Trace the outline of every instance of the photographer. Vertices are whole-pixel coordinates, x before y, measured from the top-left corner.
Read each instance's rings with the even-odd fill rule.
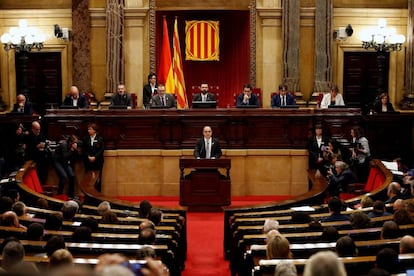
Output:
[[[367,181],[369,170],[369,162],[371,159],[370,149],[368,139],[364,136],[362,128],[359,126],[355,126],[351,129],[352,143],[353,147],[351,147],[351,163],[354,171],[357,175],[359,181],[364,183]]]
[[[354,174],[346,163],[342,161],[336,161],[335,164],[335,171],[331,170],[332,169],[328,170],[328,180],[329,178],[328,186],[328,190],[331,196],[339,196],[340,191],[341,192],[347,192],[348,190],[348,185],[357,182],[357,180]]]
[[[31,131],[26,137],[25,142],[26,146],[25,151],[25,160],[33,160],[36,164],[36,170],[41,184],[44,185],[47,178],[47,171],[48,167],[47,158],[47,142],[45,138],[41,132],[41,126],[39,121],[33,121],[31,127]]]
[[[79,155],[79,151],[80,147],[78,147],[79,142],[77,137],[75,135],[71,135],[67,140],[64,140],[59,143],[55,151],[54,158],[54,166],[58,176],[59,177],[58,194],[62,194],[63,192],[64,186],[67,181],[69,182],[68,190],[67,194],[69,198],[73,198],[74,196],[75,175],[74,174],[73,167]]]

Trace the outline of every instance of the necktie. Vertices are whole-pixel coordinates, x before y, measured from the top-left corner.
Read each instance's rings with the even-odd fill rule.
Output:
[[[282,96],[282,106],[285,106],[286,104],[285,100],[285,96]]]
[[[206,145],[206,159],[210,159],[210,142],[211,141],[207,140]]]
[[[165,106],[166,106],[165,101],[165,97],[162,97],[162,105]]]

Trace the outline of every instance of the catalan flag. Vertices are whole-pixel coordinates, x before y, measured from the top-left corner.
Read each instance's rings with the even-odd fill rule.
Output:
[[[163,22],[163,36],[162,40],[161,53],[160,62],[158,70],[158,83],[165,83],[166,93],[174,93],[175,89],[174,82],[173,70],[173,66],[171,56],[170,40],[169,39],[167,21],[166,23],[166,18],[164,15]]]
[[[186,21],[186,60],[203,61],[219,61],[219,21],[199,21],[195,20],[193,21]]]
[[[174,26],[173,41],[173,67],[174,77],[175,89],[175,93],[177,100],[177,108],[180,109],[188,108],[188,103],[186,93],[185,81],[184,78],[182,62],[180,44],[178,30],[177,22],[177,18],[175,18]]]

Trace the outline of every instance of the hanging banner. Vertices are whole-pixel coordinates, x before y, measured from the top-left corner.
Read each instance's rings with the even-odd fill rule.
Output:
[[[201,61],[219,61],[219,21],[199,21],[195,20],[193,21],[186,21],[186,37],[185,41],[186,47],[186,60]]]

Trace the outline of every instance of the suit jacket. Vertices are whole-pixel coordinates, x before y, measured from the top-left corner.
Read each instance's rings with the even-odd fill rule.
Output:
[[[104,160],[104,142],[102,136],[101,136],[97,134],[94,139],[93,146],[91,143],[91,139],[89,135],[85,136],[82,141],[82,154],[84,162],[85,168],[85,170],[89,171],[92,170],[101,170],[103,166]],[[96,158],[95,162],[90,162],[88,158],[88,156],[93,156]]]
[[[119,93],[115,93],[112,97],[110,106],[125,106],[132,107],[133,103],[132,102],[132,98],[130,94],[126,92],[121,96]]]
[[[166,93],[165,96],[166,105],[165,108],[175,108],[176,106],[176,101],[174,95]],[[162,104],[160,95],[156,94],[158,95],[153,96],[152,99],[152,105],[150,106],[163,106]]]
[[[151,105],[151,99],[153,95],[152,94],[152,89],[150,85],[151,84],[146,84],[143,88],[143,105],[146,106],[146,107]],[[156,83],[154,93],[158,92],[157,91],[157,87],[158,85]]]
[[[198,139],[194,150],[194,157],[197,158],[206,158],[206,152],[204,138],[203,136],[202,138]],[[222,154],[221,147],[219,142],[218,139],[212,137],[212,143],[210,153],[210,157],[213,158],[220,158]]]
[[[382,106],[380,102],[379,102],[374,105],[374,111],[377,113],[384,113],[384,111],[382,111]],[[392,104],[388,102],[386,106],[387,106],[387,111],[385,112],[395,112]]]
[[[237,98],[236,102],[236,106],[239,107],[248,105],[251,106],[255,106],[259,107],[259,101],[258,97],[254,94],[252,93],[248,103],[247,104],[243,103],[244,93],[241,93]]]
[[[337,175],[334,174],[330,176],[328,188],[332,195],[337,195],[341,192],[348,192],[348,188],[349,184],[356,183],[357,179],[354,173],[348,168],[341,172],[341,174]]]
[[[89,106],[88,100],[84,94],[80,94],[77,103],[77,107],[81,109],[87,109]],[[63,103],[63,105],[73,106],[73,99],[71,95],[67,95],[64,100]]]
[[[207,92],[207,101],[216,101],[216,98],[214,94],[209,92]],[[194,101],[202,101],[202,93],[198,93],[194,95],[193,100]]]
[[[26,115],[32,115],[33,113],[33,108],[32,103],[31,103],[28,101],[26,101],[24,106],[23,108],[23,112],[20,112],[19,109],[19,105],[16,103],[14,104],[12,112],[15,113],[22,113]]]
[[[319,147],[318,146],[317,140],[315,135],[313,135],[309,140],[308,138],[307,147],[309,154],[309,168],[314,169],[320,169],[320,164],[316,163],[319,157],[323,157],[321,148]],[[321,145],[326,146],[328,145],[328,140],[330,139],[326,136],[322,136],[322,140]]]
[[[274,95],[271,100],[271,107],[273,108],[282,106],[281,105],[281,97],[279,93],[275,95]],[[296,104],[295,99],[293,95],[289,93],[286,93],[286,105],[294,105]]]

